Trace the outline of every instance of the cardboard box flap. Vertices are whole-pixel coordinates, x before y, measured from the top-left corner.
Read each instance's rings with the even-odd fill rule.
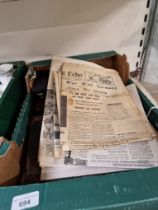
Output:
[[[20,164],[19,166],[21,150],[15,143],[12,143],[1,137],[1,141],[0,154],[0,184],[1,186],[9,180],[13,179],[15,177],[19,174],[20,168]]]
[[[70,57],[73,58],[90,61],[102,66],[106,68],[111,68],[117,70],[121,78],[124,83],[125,84],[126,84],[129,78],[129,62],[128,64],[126,55],[120,55],[118,54],[114,51],[109,51],[111,52],[105,52],[83,55],[74,56]]]
[[[21,148],[16,144],[17,143],[13,141],[9,141],[3,137],[0,137],[0,158],[4,156],[6,156],[7,152],[10,151],[14,157],[14,159],[19,160],[17,161],[21,160],[19,159],[21,154],[21,150],[20,152]]]

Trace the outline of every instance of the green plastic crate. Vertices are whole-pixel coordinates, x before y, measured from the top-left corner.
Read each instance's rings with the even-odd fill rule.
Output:
[[[158,167],[154,168],[120,172],[100,175],[88,176],[77,178],[71,178],[63,180],[53,181],[42,183],[18,186],[6,187],[0,187],[0,210],[7,210],[12,208],[12,210],[19,209],[24,206],[30,209],[43,210],[62,210],[81,209],[94,210],[98,209],[115,210],[133,210],[131,209],[140,210],[158,210]],[[88,60],[100,58],[101,56],[105,57],[110,55],[111,56],[115,56],[116,54],[117,53],[113,52],[108,53],[101,53],[85,55],[74,57]],[[16,197],[21,196],[23,197]]]

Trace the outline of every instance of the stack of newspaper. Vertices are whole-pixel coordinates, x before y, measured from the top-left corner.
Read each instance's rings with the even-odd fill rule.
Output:
[[[141,104],[136,88],[134,84],[125,87],[117,71],[105,68],[93,63],[73,59],[58,57],[53,57],[49,78],[43,119],[41,131],[39,150],[39,162],[41,169],[41,180],[56,179],[60,178],[112,172],[132,169],[153,167],[158,165],[158,145],[155,134],[146,117]]]

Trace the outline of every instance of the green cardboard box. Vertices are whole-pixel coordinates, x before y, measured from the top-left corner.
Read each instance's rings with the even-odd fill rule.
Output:
[[[147,169],[120,172],[114,173],[88,176],[75,178],[71,178],[63,180],[59,180],[33,184],[17,186],[3,187],[0,188],[0,210],[6,210],[10,209],[14,210],[25,209],[50,210],[61,209],[69,209],[67,210],[76,209],[110,209],[123,210],[127,209],[146,210],[158,209],[158,167]],[[120,74],[125,82],[128,80],[128,73],[126,74],[123,70],[128,69],[128,65],[126,62],[126,58],[124,55],[121,59],[117,59],[119,56],[114,52],[110,52],[106,53],[101,53],[78,56],[74,56],[77,58],[87,60],[96,60],[97,58],[99,64],[104,64],[104,58],[106,57],[106,66],[120,69]],[[147,99],[140,94],[141,99],[144,104]],[[147,105],[151,106],[151,102]],[[151,108],[148,106],[147,110]]]
[[[15,119],[18,116],[20,107],[24,99],[26,94],[26,90],[24,81],[24,77],[26,73],[27,69],[27,67],[23,61],[18,61],[20,62],[11,62],[15,67],[15,71],[12,78],[7,87],[3,93],[1,98],[0,99],[0,136],[10,138],[10,136],[14,127]]]
[[[12,185],[18,182],[18,176],[20,172],[20,166],[21,156],[24,140],[26,134],[28,121],[29,119],[29,114],[31,102],[31,95],[27,94],[21,106],[20,112],[18,118],[13,120],[16,120],[15,127],[11,136],[11,140],[9,141],[1,136],[0,140],[1,138],[0,153],[0,186]]]

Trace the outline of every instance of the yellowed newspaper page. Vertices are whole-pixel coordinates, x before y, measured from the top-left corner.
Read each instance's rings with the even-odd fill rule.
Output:
[[[105,167],[112,168],[110,167],[121,168],[127,168],[125,169],[132,168],[146,168],[158,166],[158,143],[156,138],[153,139],[148,141],[132,142],[125,144],[118,145],[105,147],[104,149],[81,150],[72,150],[69,156],[67,158],[65,155],[65,163],[69,165],[76,165],[92,167]],[[131,84],[126,87],[131,97],[135,102],[138,106],[142,113],[146,116],[141,103],[135,84]]]
[[[150,126],[147,120],[133,101],[129,95],[117,72],[111,69],[99,68],[92,67],[85,64],[64,63],[62,67],[62,75],[61,96],[62,100],[61,107],[62,112],[61,117],[64,122],[60,125],[61,137],[60,135],[61,141],[64,145],[63,149],[68,150],[76,149],[104,147],[108,145],[118,144],[133,141],[142,141],[151,139],[154,135],[153,131]]]

